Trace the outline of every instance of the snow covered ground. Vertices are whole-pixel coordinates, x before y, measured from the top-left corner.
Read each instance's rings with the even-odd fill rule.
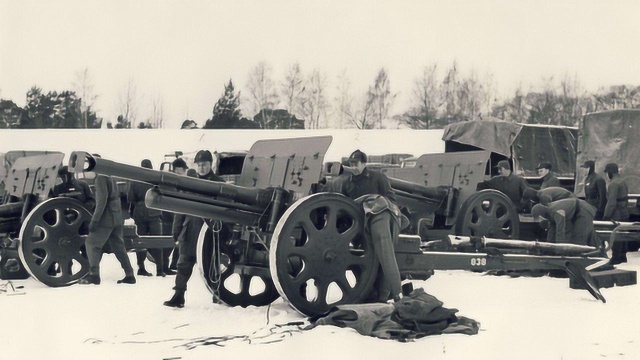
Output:
[[[268,307],[233,308],[211,303],[210,296],[197,272],[192,276],[185,309],[170,309],[161,304],[171,296],[174,278],[139,277],[136,285],[116,285],[123,273],[113,255],[103,257],[102,285],[49,288],[32,279],[11,282],[22,293],[0,293],[1,320],[0,359],[286,359],[293,358],[316,359],[400,359],[413,356],[425,359],[599,359],[640,359],[640,289],[638,285],[601,289],[608,303],[597,302],[587,291],[569,289],[569,279],[549,278],[514,278],[459,271],[438,271],[430,280],[414,282],[414,286],[421,287],[444,302],[445,307],[459,309],[459,314],[481,322],[480,334],[470,336],[457,334],[433,336],[406,343],[361,336],[353,330],[328,326],[306,331],[287,333],[290,328],[279,328],[273,335],[264,337],[274,325],[306,320],[280,299]],[[223,336],[247,336],[225,342],[222,346],[208,345],[187,349],[186,345],[198,339]],[[629,263],[621,265],[623,269],[640,271],[640,253],[629,253]]]

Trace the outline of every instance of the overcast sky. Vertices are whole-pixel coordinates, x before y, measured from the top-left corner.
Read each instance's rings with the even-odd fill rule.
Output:
[[[492,73],[500,95],[508,95],[521,85],[524,89],[541,84],[542,77],[576,75],[587,91],[614,84],[640,85],[640,1],[480,1],[476,0],[444,1],[248,1],[113,1],[0,1],[0,98],[11,99],[23,106],[26,92],[34,84],[46,91],[70,89],[76,73],[87,67],[100,98],[97,104],[99,114],[111,122],[117,114],[117,99],[131,77],[143,97],[138,113],[144,114],[151,99],[162,95],[168,125],[177,127],[187,116],[202,124],[211,114],[213,105],[223,92],[223,85],[231,78],[240,90],[244,90],[249,72],[260,60],[270,63],[276,79],[282,78],[287,67],[298,61],[306,73],[317,67],[327,75],[332,87],[343,69],[352,81],[354,92],[364,92],[382,66],[388,70],[392,91],[400,93],[394,111],[403,111],[409,101],[413,81],[427,64],[438,63],[443,72],[455,60],[464,74],[474,68],[479,74]]]

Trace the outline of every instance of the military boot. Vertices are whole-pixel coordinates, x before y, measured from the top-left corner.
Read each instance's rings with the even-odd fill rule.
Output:
[[[164,305],[169,307],[182,308],[184,307],[185,301],[184,295],[184,291],[175,291],[174,295],[173,296],[170,300],[164,302]]]

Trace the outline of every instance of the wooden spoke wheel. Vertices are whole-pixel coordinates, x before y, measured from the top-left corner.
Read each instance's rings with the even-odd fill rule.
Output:
[[[271,241],[269,259],[271,274],[278,292],[300,313],[310,316],[327,313],[334,305],[360,303],[371,293],[379,265],[371,243],[364,235],[364,213],[361,207],[350,199],[340,194],[332,193],[318,193],[298,201],[289,208],[278,222]]]
[[[197,262],[199,271],[207,287],[214,297],[228,305],[245,307],[250,306],[264,306],[269,304],[279,297],[272,280],[267,266],[248,265],[234,260],[237,256],[224,243],[226,239],[220,239],[214,241],[213,233],[207,224],[204,224],[199,234],[197,248]]]
[[[467,236],[483,236],[497,238],[518,238],[519,232],[519,217],[516,208],[510,199],[504,194],[498,190],[486,189],[473,194],[465,200],[459,210],[457,215],[454,229],[456,235]]]
[[[89,272],[89,264],[86,253],[85,245],[91,214],[78,200],[67,198],[53,198],[40,203],[29,213],[21,227],[19,247],[18,251],[20,258],[30,275],[46,285],[53,287],[67,286],[75,283]]]

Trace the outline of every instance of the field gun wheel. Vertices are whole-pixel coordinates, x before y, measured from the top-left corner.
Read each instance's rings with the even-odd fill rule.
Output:
[[[271,275],[280,295],[288,301],[294,309],[308,316],[318,315],[328,312],[334,305],[360,303],[371,293],[379,265],[370,242],[364,235],[364,213],[361,207],[349,198],[337,193],[317,193],[300,200],[289,207],[279,221],[272,237],[269,253]]]
[[[23,264],[31,276],[48,286],[54,287],[67,286],[75,283],[89,272],[89,266],[85,246],[85,241],[88,234],[88,226],[91,219],[91,214],[78,200],[60,197],[47,200],[39,204],[29,213],[21,227],[18,253]]]
[[[457,214],[454,231],[456,235],[465,236],[483,236],[497,238],[517,238],[519,234],[519,217],[516,208],[510,199],[506,195],[499,191],[490,189],[486,189],[473,194],[464,201]]]
[[[207,224],[204,224],[199,234],[197,248],[197,264],[199,271],[209,291],[218,299],[228,305],[245,307],[250,306],[264,306],[270,304],[278,298],[279,294],[275,288],[267,267],[253,266],[234,261],[235,256],[229,252],[232,251],[223,245],[227,239],[220,239],[218,244],[214,243],[213,233]]]

